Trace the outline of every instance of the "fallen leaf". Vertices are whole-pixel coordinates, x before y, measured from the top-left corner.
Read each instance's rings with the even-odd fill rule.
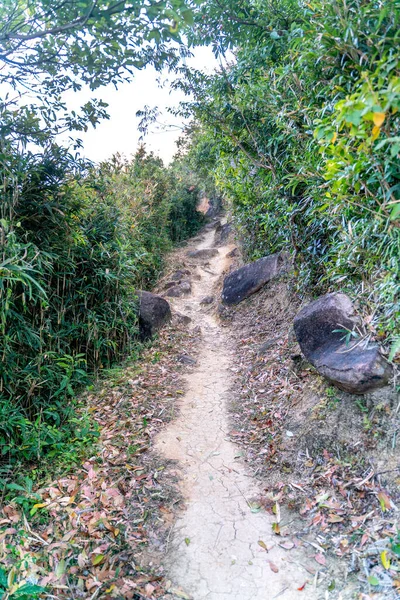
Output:
[[[273,510],[273,512],[276,516],[276,520],[279,525],[281,518],[280,507],[278,502],[276,502],[272,510]]]
[[[273,531],[276,535],[280,535],[281,531],[280,533],[280,528],[278,523],[272,523],[272,529]]]
[[[156,588],[151,584],[149,582],[145,587],[145,591],[147,595],[151,596]]]
[[[342,522],[344,521],[343,517],[341,517],[338,515],[334,514],[330,514],[327,520],[330,523],[337,523]]]
[[[324,555],[320,553],[316,554],[314,558],[315,558],[316,562],[324,566],[326,565],[326,559]]]
[[[380,554],[382,564],[386,570],[390,569],[391,562],[386,550]]]
[[[306,580],[303,585],[298,588],[297,587],[298,591],[302,591],[304,590],[306,585],[308,582],[308,580]]]
[[[179,588],[175,588],[171,587],[168,591],[169,594],[172,594],[178,597],[178,598],[182,598],[184,600],[192,600],[190,596],[187,595],[184,591]]]
[[[104,560],[105,556],[102,554],[99,554],[92,556],[91,561],[94,567],[98,565]]]
[[[275,563],[274,563],[270,560],[268,560],[268,563],[270,567],[271,571],[275,572],[273,573],[277,573],[279,572],[279,568],[277,567]]]
[[[280,547],[286,550],[290,550],[296,545],[292,542],[288,541],[286,542],[282,542],[284,543],[279,544]]]
[[[61,577],[65,572],[66,568],[66,563],[64,559],[63,559],[59,561],[56,568],[55,573],[57,579]]]
[[[383,512],[390,509],[391,507],[391,502],[389,497],[385,492],[381,491],[377,494],[377,495],[381,508]]]
[[[268,551],[268,549],[264,541],[260,540],[259,539],[258,544],[259,546],[263,548],[267,553]]]

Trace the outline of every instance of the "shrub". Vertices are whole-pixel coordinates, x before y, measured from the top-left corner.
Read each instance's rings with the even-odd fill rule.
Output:
[[[72,158],[67,152],[53,146],[48,154],[19,156],[10,151],[2,166],[2,180],[5,193],[1,209],[0,321],[1,325],[0,351],[2,358],[0,369],[0,446],[3,459],[36,459],[59,450],[77,432],[74,408],[76,390],[89,381],[90,376],[130,352],[137,339],[136,288],[152,285],[162,267],[164,255],[173,242],[190,234],[200,226],[201,218],[196,211],[197,189],[187,192],[172,170],[164,167],[159,159],[140,150],[131,163],[115,159],[96,168]]]

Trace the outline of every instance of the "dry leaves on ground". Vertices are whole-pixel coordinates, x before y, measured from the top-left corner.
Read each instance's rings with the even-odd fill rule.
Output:
[[[331,598],[336,597],[345,583],[345,577],[352,577],[363,598],[398,598],[400,591],[400,538],[398,534],[399,484],[400,468],[396,434],[400,427],[393,398],[367,406],[362,400],[330,388],[301,357],[290,329],[299,304],[286,281],[279,281],[232,310],[225,312],[223,323],[233,331],[232,340],[236,348],[236,361],[232,369],[236,376],[235,402],[232,408],[231,439],[244,447],[246,460],[255,474],[265,482],[266,494],[260,502],[273,515],[277,503],[288,510],[285,518],[296,523],[291,527],[283,522],[274,523],[274,532],[283,537],[293,531],[297,537],[289,541],[308,545],[319,577],[323,576]],[[341,579],[336,579],[338,558],[341,566]],[[309,544],[316,541],[317,549]]]
[[[156,599],[164,593],[164,581],[162,572],[143,566],[143,554],[150,536],[163,536],[171,521],[172,504],[178,502],[173,480],[166,473],[166,465],[151,455],[152,439],[161,425],[173,416],[176,399],[183,393],[181,375],[185,368],[176,358],[184,349],[193,354],[194,336],[176,323],[165,329],[151,348],[145,351],[139,362],[111,371],[86,398],[89,409],[100,428],[100,438],[91,458],[75,471],[46,484],[34,491],[39,499],[33,507],[28,521],[13,502],[1,508],[0,550],[2,563],[9,575],[8,587],[11,592],[24,585],[33,590],[38,585],[46,588],[46,598],[69,599],[81,598]]]

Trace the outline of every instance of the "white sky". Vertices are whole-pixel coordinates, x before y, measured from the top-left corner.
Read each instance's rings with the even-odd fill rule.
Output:
[[[166,108],[170,106],[176,106],[186,97],[180,92],[171,90],[168,84],[161,88],[156,81],[160,76],[153,68],[149,67],[142,71],[138,71],[132,83],[120,85],[117,91],[113,85],[109,85],[92,92],[88,90],[74,93],[70,92],[64,96],[69,108],[77,108],[92,97],[100,98],[109,104],[107,111],[111,119],[102,121],[95,129],[91,128],[88,132],[79,132],[77,136],[83,140],[84,145],[80,152],[84,156],[96,162],[110,158],[114,154],[118,152],[128,157],[138,148],[140,133],[137,129],[140,118],[136,118],[136,111],[143,109],[145,105],[152,107],[157,106],[163,114],[159,120],[171,124],[183,125],[183,121],[174,117],[166,112]],[[178,129],[171,131],[158,131],[154,126],[144,140],[148,150],[152,150],[162,158],[167,164],[177,151],[175,143],[182,131]],[[188,59],[188,63],[196,68],[209,72],[215,69],[219,65],[210,48],[202,47],[195,49],[194,58]],[[161,73],[161,80],[170,79],[173,75],[166,73]]]

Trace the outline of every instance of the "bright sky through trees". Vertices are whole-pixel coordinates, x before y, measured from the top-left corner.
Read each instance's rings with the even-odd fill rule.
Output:
[[[140,118],[135,116],[137,111],[143,109],[145,105],[152,107],[157,105],[162,115],[159,120],[168,126],[164,129],[155,125],[151,127],[145,141],[147,149],[155,152],[166,162],[170,161],[176,151],[175,142],[181,133],[182,119],[167,113],[167,108],[175,106],[186,97],[180,91],[170,89],[170,82],[176,75],[165,72],[160,75],[153,67],[149,66],[143,70],[136,73],[133,83],[120,84],[117,90],[110,84],[96,91],[96,95],[109,104],[108,111],[111,119],[100,122],[95,129],[90,127],[87,132],[80,132],[75,136],[83,140],[83,147],[80,151],[82,155],[96,162],[108,159],[113,154],[118,152],[127,156],[134,153],[139,143],[140,133],[137,128]],[[188,64],[196,68],[209,72],[213,71],[219,64],[208,46],[195,49],[193,58],[187,60]],[[79,92],[68,92],[65,97],[69,107],[77,108],[94,95],[89,89]],[[161,78],[162,88],[158,83]]]

